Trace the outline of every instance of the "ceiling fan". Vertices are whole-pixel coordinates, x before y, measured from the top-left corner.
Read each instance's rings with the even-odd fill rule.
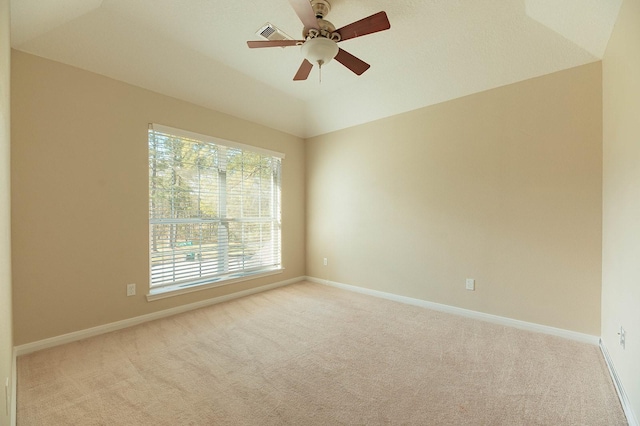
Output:
[[[304,40],[275,40],[251,41],[247,42],[249,48],[285,47],[292,46],[301,46],[301,50],[305,58],[294,77],[294,81],[306,80],[315,64],[320,68],[334,58],[357,75],[362,74],[371,66],[365,62],[338,47],[337,43],[343,41],[385,30],[391,28],[386,13],[382,11],[337,29],[332,23],[324,19],[330,10],[331,6],[327,0],[289,0],[289,2],[304,25],[302,33]]]

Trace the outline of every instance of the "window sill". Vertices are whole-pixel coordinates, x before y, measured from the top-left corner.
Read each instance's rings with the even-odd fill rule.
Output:
[[[186,287],[183,285],[175,285],[152,289],[150,291],[146,296],[148,302],[181,295],[198,291],[224,286],[230,284],[241,282],[273,275],[279,274],[283,272],[285,268],[280,268],[254,274],[207,283],[195,284]]]

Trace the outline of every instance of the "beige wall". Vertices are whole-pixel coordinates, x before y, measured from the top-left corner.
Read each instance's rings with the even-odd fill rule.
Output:
[[[603,60],[603,140],[604,151],[603,172],[603,272],[602,295],[602,328],[601,335],[632,405],[636,418],[640,421],[640,170],[640,0],[625,0]],[[626,329],[626,350],[619,346],[617,333],[620,326]]]
[[[0,0],[0,390],[0,426],[9,425],[9,417],[5,408],[5,382],[11,375],[13,341],[12,334],[11,252],[10,231],[10,100],[10,61],[9,0]]]
[[[299,138],[75,68],[20,52],[12,51],[12,211],[15,345],[19,345],[75,331],[304,275],[304,142]],[[148,192],[147,127],[150,121],[286,153],[283,165],[283,274],[150,302],[144,296],[148,287]],[[126,283],[138,283],[138,296],[125,297]]]
[[[601,63],[593,63],[307,140],[307,275],[315,277],[599,336],[600,326],[601,242]],[[465,291],[465,278],[476,278],[476,292]],[[328,258],[328,267],[321,264],[324,257]]]

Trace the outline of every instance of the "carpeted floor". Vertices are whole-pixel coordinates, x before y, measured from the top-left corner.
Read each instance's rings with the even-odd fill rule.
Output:
[[[17,425],[369,425],[392,424],[437,425],[626,425],[626,421],[598,347],[455,316],[310,283],[301,283],[20,357],[18,359]]]

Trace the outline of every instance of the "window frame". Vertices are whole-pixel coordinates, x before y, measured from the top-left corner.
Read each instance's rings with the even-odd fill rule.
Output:
[[[282,262],[282,161],[286,157],[283,153],[197,133],[150,122],[147,134],[148,186],[149,230],[148,243],[149,265],[149,292],[146,297],[149,301],[205,289],[222,286],[238,282],[281,273],[284,269]],[[277,172],[271,172],[271,176],[277,175],[276,193],[270,201],[273,210],[267,220],[261,217],[246,220],[252,223],[275,223],[277,227],[277,262],[272,266],[265,266],[261,265],[245,269],[244,265],[239,269],[229,271],[229,262],[226,267],[226,273],[218,273],[207,276],[157,284],[153,284],[153,225],[159,225],[163,223],[184,223],[199,224],[210,223],[210,219],[200,217],[183,219],[177,218],[152,218],[151,149],[151,139],[154,133],[158,133],[188,140],[192,143],[214,145],[216,150],[240,150],[243,155],[259,155],[265,157],[269,157],[276,162]],[[215,220],[219,225],[223,223],[243,223],[245,218],[227,218],[226,214]],[[227,238],[226,251],[231,244],[229,233]],[[176,269],[175,261],[170,268]],[[222,172],[226,175],[226,169]],[[176,248],[171,249],[174,253]],[[219,168],[217,174],[221,173]]]

